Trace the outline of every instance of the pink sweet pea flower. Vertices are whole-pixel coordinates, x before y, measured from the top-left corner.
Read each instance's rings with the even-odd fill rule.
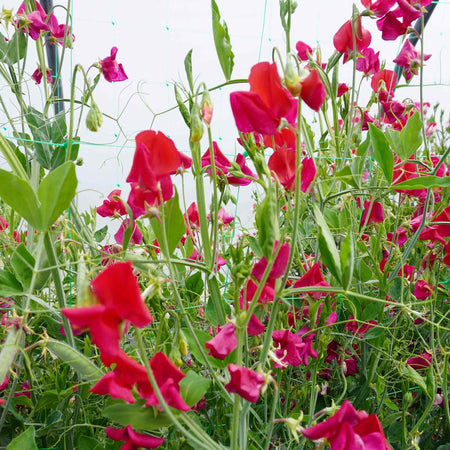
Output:
[[[354,39],[356,43],[356,51],[360,52],[371,44],[371,36],[370,32],[362,27],[360,17],[358,17],[354,25],[355,29],[355,36],[353,36],[352,21],[350,20],[344,23],[334,36],[333,43],[337,51],[344,54],[344,63],[349,59],[350,54],[354,49]]]
[[[406,40],[401,50],[398,55],[393,61],[395,63],[400,66],[404,67],[404,72],[405,78],[408,82],[412,77],[413,75],[417,75],[421,64],[421,54],[414,47],[409,40]],[[423,59],[424,61],[428,60],[431,56],[430,54],[424,54]]]
[[[31,77],[35,82],[36,84],[40,84],[42,80],[43,74],[39,66],[33,73]],[[52,83],[53,80],[49,69],[46,69],[46,79],[48,84]]]
[[[35,2],[36,10],[32,11],[27,15],[24,1],[19,7],[17,12],[17,16],[24,15],[27,21],[24,27],[24,32],[28,33],[31,39],[36,40],[38,39],[42,32],[48,31],[48,26],[46,22],[47,18],[45,11],[37,0]],[[16,25],[18,27],[20,27],[20,18]]]
[[[109,82],[115,82],[127,80],[128,78],[124,71],[122,64],[117,63],[116,56],[118,51],[117,47],[112,47],[110,56],[106,57],[100,61],[100,65],[101,69],[100,69],[105,79]]]
[[[300,357],[299,351],[304,345],[301,337],[287,330],[278,330],[273,332],[272,337],[275,349],[275,355],[281,361],[279,363],[275,361],[273,365],[274,368],[279,368],[284,369],[290,366],[296,367],[303,363]]]
[[[424,228],[419,237],[420,240],[430,240],[433,242],[439,241],[444,245],[446,245],[446,242],[444,238],[450,237],[450,206],[447,206],[442,212],[436,215],[428,226]],[[434,224],[434,222],[444,222],[440,224]]]
[[[300,41],[296,42],[297,55],[300,61],[308,61],[308,53],[312,55],[312,49],[309,45],[304,42]]]
[[[228,170],[231,166],[231,164],[227,157],[224,155],[218,146],[217,142],[213,141],[213,149],[214,161],[216,169],[216,175],[219,176],[228,174]],[[212,166],[211,153],[209,147],[201,158],[201,164],[202,168],[209,167],[206,171],[210,176],[212,173],[211,164]]]
[[[433,295],[433,290],[432,286],[427,283],[427,282],[423,280],[420,280],[416,282],[413,293],[416,298],[420,300],[425,300],[428,298]]]
[[[139,245],[143,241],[143,236],[137,225],[134,220],[132,223],[132,230],[129,242]],[[129,217],[123,221],[120,226],[114,237],[116,241],[119,245],[122,245],[125,231],[129,227],[130,221]]]
[[[257,402],[260,390],[264,383],[264,376],[252,370],[233,364],[229,364],[228,367],[231,377],[230,382],[224,385],[228,392],[232,393],[236,393],[246,400],[253,403]]]
[[[358,58],[356,62],[356,70],[360,71],[367,75],[372,75],[376,73],[380,70],[379,52],[375,53],[373,49],[369,48],[361,50],[361,57]]]
[[[108,195],[107,200],[104,200],[101,206],[97,207],[97,213],[102,217],[113,217],[117,215],[121,216],[127,214],[123,201],[119,198],[114,197],[120,197],[122,191],[117,189],[118,190],[114,190]]]
[[[235,92],[231,93],[230,98],[231,105],[237,128],[243,133],[254,132],[270,135],[275,135],[282,118],[286,118],[289,123],[294,123],[296,118],[297,110],[297,102],[292,98],[287,90],[282,86],[276,65],[275,63],[261,62],[252,67],[249,78],[250,92]]]
[[[377,322],[373,320],[370,320],[367,322],[360,324],[355,320],[353,315],[349,315],[348,320],[344,328],[344,332],[348,330],[359,336],[362,339],[367,332],[367,331],[377,325]]]
[[[395,87],[397,82],[397,75],[392,71],[387,69],[383,69],[383,70],[373,75],[371,83],[371,87],[375,93],[379,93],[380,98],[384,101],[388,100],[389,96],[393,96]]]
[[[165,438],[160,438],[146,434],[142,434],[134,432],[130,424],[125,427],[120,429],[111,427],[106,427],[105,432],[108,437],[114,441],[124,441],[124,445],[120,448],[123,450],[138,450],[142,448],[149,449],[153,449],[158,447],[163,444]]]
[[[396,0],[378,0],[374,1],[370,0],[361,0],[362,5],[375,15],[375,16],[380,17],[384,16],[396,2]]]
[[[332,450],[358,450],[362,449],[375,450],[390,450],[391,448],[387,442],[383,430],[379,421],[375,414],[369,415],[364,411],[356,411],[349,401],[345,400],[338,411],[332,416],[325,421],[311,427],[302,430],[302,434],[308,439],[313,440],[326,439],[330,445]]]
[[[240,168],[241,172],[245,175],[256,179],[257,175],[251,171],[249,167],[246,164],[246,160],[243,154],[239,153],[236,158],[236,163]],[[252,180],[246,177],[238,177],[233,175],[229,173],[227,176],[227,181],[229,185],[236,186],[245,186],[251,184]]]
[[[360,222],[360,226],[367,226],[373,223],[379,223],[383,222],[385,218],[382,204],[380,202],[368,200],[364,201],[363,213]],[[361,201],[359,197],[357,199],[358,206],[361,208]]]
[[[410,23],[403,21],[401,22],[395,12],[389,11],[385,16],[377,20],[377,25],[378,29],[382,32],[382,40],[394,40],[406,33]]]
[[[347,84],[343,83],[339,83],[338,85],[337,96],[338,98],[345,94],[345,93],[349,91]]]
[[[55,43],[58,44],[63,44],[65,37],[70,36],[70,26],[66,32],[66,24],[59,24],[55,16],[51,13],[48,17],[47,26],[48,24],[48,29],[50,33],[50,37],[48,39],[49,44]],[[66,44],[67,48],[71,48],[71,44],[75,39],[72,34],[71,39],[67,39]]]
[[[224,360],[237,346],[237,339],[235,333],[235,327],[233,323],[227,323],[215,337],[205,343],[205,346],[208,351],[208,355],[213,357],[217,359]]]

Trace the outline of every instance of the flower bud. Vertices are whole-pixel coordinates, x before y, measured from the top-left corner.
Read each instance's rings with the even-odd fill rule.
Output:
[[[97,105],[93,100],[91,103],[90,109],[87,115],[86,120],[86,126],[89,130],[96,133],[101,126],[103,121],[103,116],[100,110]]]
[[[179,330],[178,339],[178,345],[181,355],[186,356],[188,355],[188,344],[186,338],[184,334],[181,330]]]
[[[201,139],[203,135],[204,131],[202,120],[200,112],[198,105],[194,105],[191,115],[190,141],[193,142],[199,142]]]
[[[288,62],[285,69],[285,82],[286,86],[290,93],[294,97],[298,97],[300,94],[302,86],[301,85],[301,81],[291,62]]]
[[[205,90],[202,97],[201,108],[201,114],[204,122],[209,126],[211,122],[213,113],[213,104],[208,91],[206,90]]]

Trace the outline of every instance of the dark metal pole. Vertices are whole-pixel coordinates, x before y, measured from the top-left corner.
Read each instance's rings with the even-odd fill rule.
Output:
[[[47,41],[46,46],[46,51],[48,64],[48,68],[49,68],[53,77],[55,77],[58,69],[57,65],[59,58],[59,51],[58,46]],[[53,0],[41,0],[40,2],[47,15],[53,6]],[[62,82],[60,76],[55,92],[57,98],[62,98],[63,96]],[[54,107],[55,115],[64,110],[64,102],[55,102]]]

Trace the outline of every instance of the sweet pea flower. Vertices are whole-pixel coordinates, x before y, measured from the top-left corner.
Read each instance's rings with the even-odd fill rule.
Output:
[[[392,61],[400,66],[404,67],[404,75],[406,80],[409,81],[413,75],[417,75],[421,64],[422,57],[420,53],[414,47],[408,39],[407,39],[397,57]],[[426,61],[432,56],[430,54],[423,54],[423,60]]]
[[[292,98],[286,88],[282,86],[276,65],[275,63],[262,62],[253,66],[248,80],[250,85],[250,92],[234,92],[230,94],[230,103],[238,130],[244,133],[255,132],[268,135],[275,135],[276,133],[283,117],[292,125],[295,121],[297,113],[297,101]]]
[[[46,22],[47,18],[47,15],[45,11],[37,0],[35,0],[35,4],[36,10],[29,12],[31,13],[26,14],[26,7],[24,1],[19,7],[17,13],[18,16],[24,16],[26,20],[25,19],[24,32],[28,33],[31,39],[36,40],[38,39],[42,32],[48,31],[48,26]],[[18,28],[20,25],[20,18],[16,25]]]
[[[131,262],[118,262],[110,265],[100,273],[90,284],[92,294],[96,303],[91,306],[86,306],[71,308],[62,308],[61,312],[70,321],[73,328],[90,330],[92,342],[99,347],[104,365],[110,365],[119,353],[119,342],[123,328],[128,322],[140,328],[149,324],[154,321],[141,296],[139,285],[133,271]]]
[[[233,364],[228,364],[228,370],[231,377],[230,382],[224,385],[228,392],[237,394],[246,400],[253,403],[257,402],[261,388],[264,384],[264,378],[261,374],[249,369]]]
[[[128,78],[124,71],[122,64],[117,63],[116,56],[118,51],[117,47],[112,47],[110,56],[106,57],[100,61],[100,69],[105,79],[109,82],[115,82],[127,80]]]
[[[31,77],[35,82],[36,84],[40,84],[42,80],[43,74],[39,66],[33,73]],[[48,84],[52,83],[53,79],[52,78],[51,73],[49,69],[46,69],[46,79]]]
[[[345,94],[345,93],[349,91],[347,84],[343,83],[339,83],[338,85],[337,96],[338,98]]]
[[[320,264],[315,263],[305,274],[294,283],[293,287],[296,288],[316,286],[323,286],[330,287],[330,285],[324,281],[320,268]],[[317,300],[321,297],[327,295],[327,292],[307,292],[307,294],[311,296]]]
[[[374,0],[376,1],[368,0],[361,0],[362,5],[376,16],[381,17],[385,15],[391,8],[396,2],[396,0]]]
[[[239,167],[239,169],[246,177],[242,177],[234,175],[231,173],[228,174],[226,178],[229,185],[236,186],[245,186],[251,184],[252,180],[248,177],[257,178],[257,175],[251,171],[249,167],[246,164],[246,160],[243,154],[239,153],[236,158],[235,164]]]
[[[333,38],[333,44],[337,51],[344,54],[344,64],[348,60],[352,51],[355,50],[359,53],[366,48],[368,48],[371,42],[371,36],[370,32],[362,27],[361,22],[361,17],[359,16],[356,20],[354,25],[355,31],[355,35],[353,35],[352,25],[352,21],[350,20],[344,23],[336,33]],[[354,49],[354,40],[356,44],[356,49]]]
[[[291,191],[295,189],[296,167],[296,151],[283,147],[274,151],[274,152],[269,159],[268,164],[269,169],[273,172],[280,183],[286,190]],[[300,188],[303,193],[307,192],[317,173],[317,170],[313,158],[305,157],[302,161],[301,171],[300,176],[301,180],[300,184]]]
[[[117,189],[118,190],[113,190],[103,202],[96,210],[98,214],[102,217],[113,217],[117,215],[117,214],[121,216],[127,214],[125,207],[122,200],[120,198],[121,190]]]
[[[386,439],[381,425],[378,418],[375,414],[369,415],[364,411],[356,411],[349,401],[345,400],[338,411],[332,416],[323,422],[306,429],[302,429],[302,433],[307,439],[314,440],[325,438],[330,445],[332,450],[358,450],[362,449],[373,450],[390,450],[391,448]]]
[[[274,361],[273,367],[284,369],[290,366],[298,366],[303,363],[299,353],[300,349],[305,346],[300,336],[291,332],[287,330],[277,330],[273,332],[272,337],[275,350],[275,354],[279,361],[280,362]]]
[[[406,361],[406,365],[408,365],[414,369],[417,370],[426,369],[431,366],[432,362],[432,356],[430,353],[426,352],[424,353],[423,353],[418,356],[410,358]]]
[[[128,218],[123,221],[120,226],[114,237],[118,245],[123,245],[124,234],[127,229],[130,225],[130,219]],[[135,221],[132,221],[132,231],[130,237],[129,242],[139,245],[142,242],[143,238],[142,232],[139,229]]]
[[[366,75],[372,75],[376,73],[380,70],[379,52],[375,53],[373,49],[369,48],[361,50],[361,57],[358,58],[356,62],[356,70],[363,72]]]
[[[425,227],[421,233],[419,237],[420,240],[430,240],[433,242],[439,241],[444,245],[446,245],[446,242],[444,238],[450,237],[450,206],[447,206],[442,212],[434,216],[429,226]],[[436,222],[442,222],[444,223],[434,224]]]
[[[237,340],[235,332],[235,328],[234,324],[230,322],[226,324],[214,338],[206,342],[205,346],[208,351],[208,355],[213,357],[217,359],[224,360],[237,346]]]
[[[420,300],[425,300],[428,298],[433,295],[433,290],[432,286],[427,283],[427,282],[423,280],[420,280],[416,282],[413,293],[416,298]]]
[[[388,101],[389,97],[394,95],[394,91],[397,81],[397,75],[392,71],[387,69],[383,69],[383,70],[373,75],[371,83],[371,86],[374,92],[379,94],[379,98],[384,101]]]
[[[312,49],[309,45],[304,42],[300,41],[296,42],[297,55],[300,61],[308,61],[308,53],[312,55]]]
[[[360,226],[367,226],[373,223],[379,223],[383,222],[385,218],[382,204],[380,202],[369,200],[365,200],[362,208],[363,212],[360,222]],[[361,209],[361,200],[358,196],[357,201],[358,205]]]
[[[118,429],[113,427],[106,427],[105,432],[108,437],[114,441],[124,441],[124,445],[120,449],[127,450],[138,450],[142,448],[149,449],[153,449],[158,447],[163,444],[165,438],[160,438],[146,434],[141,434],[134,431],[130,425],[127,425],[126,427]]]

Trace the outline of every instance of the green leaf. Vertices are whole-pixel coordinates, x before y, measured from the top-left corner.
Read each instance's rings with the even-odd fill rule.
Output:
[[[17,30],[9,41],[7,45],[6,55],[5,56],[10,64],[12,65],[19,61],[19,60],[24,58],[26,54],[27,44],[27,39],[24,34],[23,30]],[[3,35],[2,37],[4,39]]]
[[[373,125],[374,124],[369,123],[369,134],[371,143],[373,150],[373,156],[375,160],[381,168],[384,175],[389,184],[392,184],[393,172],[394,160],[393,153],[390,148],[389,144],[385,136],[382,131]]]
[[[191,127],[191,116],[178,90],[177,84],[174,84],[175,99],[176,99],[178,107],[184,121],[189,128]]]
[[[426,395],[430,397],[427,387],[427,386],[424,379],[415,369],[408,365],[407,364],[404,368],[404,375],[415,385],[419,386],[423,391]]]
[[[41,183],[38,189],[38,196],[42,205],[42,219],[41,226],[38,230],[43,231],[49,228],[54,223],[64,210],[68,209],[72,200],[75,195],[77,184],[77,180],[75,170],[75,166],[72,161],[68,161],[47,175]]]
[[[190,90],[193,95],[194,91],[193,74],[192,67],[192,54],[193,50],[191,48],[187,54],[184,60],[184,65],[188,82],[189,84]]]
[[[420,117],[420,113],[417,111],[408,119],[406,124],[400,133],[400,146],[395,148],[394,149],[397,155],[403,160],[407,160],[420,146],[422,142],[422,137],[421,133],[422,129],[422,121]]]
[[[390,186],[394,189],[414,190],[417,189],[427,189],[439,187],[450,187],[450,177],[439,177],[429,175],[431,176],[425,176],[413,178],[397,184]]]
[[[214,39],[216,50],[222,70],[227,81],[230,80],[234,64],[234,54],[233,54],[227,26],[225,22],[221,25],[220,18],[220,13],[217,5],[215,1],[211,0],[212,16],[212,23]]]
[[[179,205],[178,193],[175,189],[175,193],[174,197],[163,204],[160,209],[160,217],[152,218],[150,222],[156,237],[159,243],[163,243],[164,239],[162,226],[159,220],[165,224],[165,237],[167,241],[169,249],[169,253],[172,254],[186,230],[185,221]]]
[[[35,441],[35,431],[33,427],[29,427],[22,433],[19,436],[12,440],[6,448],[6,450],[37,450],[38,448]]]
[[[25,115],[28,125],[35,141],[33,145],[36,152],[36,159],[43,168],[48,169],[52,169],[52,158],[53,148],[49,145],[51,142],[51,125],[49,120],[39,111],[29,106],[27,113]]]
[[[6,297],[21,294],[23,293],[23,288],[19,282],[14,276],[13,274],[6,270],[0,268],[0,297]]]
[[[347,184],[357,189],[359,188],[359,186],[357,182],[352,173],[350,166],[344,166],[341,170],[337,171],[334,175],[334,179],[335,178],[342,181]]]
[[[20,243],[17,247],[11,257],[11,265],[17,278],[20,282],[25,288],[29,288],[31,280],[33,275],[33,271],[35,266],[35,260],[34,258],[23,243]]]
[[[385,131],[385,135],[389,143],[391,148],[396,152],[397,150],[401,145],[400,135],[400,131],[396,130],[392,128],[387,128]]]
[[[91,437],[87,436],[83,436],[77,435],[75,442],[76,448],[78,450],[103,450],[104,448],[101,442]]]
[[[103,371],[82,354],[65,343],[50,338],[46,343],[47,348],[63,361],[70,365],[82,378],[92,382],[96,381],[103,376]]]
[[[19,331],[16,327],[9,327],[6,339],[2,344],[0,356],[0,379],[4,380],[7,373],[9,369],[13,362],[19,347],[16,342],[18,337]]]
[[[51,134],[51,139],[53,143],[62,143],[65,139],[67,132],[67,127],[65,119],[65,111],[60,111],[54,118],[51,127],[50,136]]]
[[[101,243],[104,239],[105,238],[108,231],[108,226],[106,225],[100,229],[95,231],[94,236],[94,240],[95,238],[96,242]]]
[[[356,156],[364,157],[366,154],[368,150],[370,142],[370,140],[369,135],[358,147],[356,152]]]
[[[364,340],[369,340],[376,339],[381,336],[385,334],[385,329],[386,328],[377,326],[368,330],[368,331],[364,336]]]
[[[354,264],[355,256],[353,234],[351,227],[349,227],[347,231],[347,235],[342,243],[340,250],[340,260],[342,272],[342,287],[346,290],[348,289],[351,283],[353,276]]]
[[[181,328],[184,334],[188,343],[190,352],[200,364],[205,364],[205,361],[196,345],[193,337],[190,333],[189,328]],[[207,333],[203,331],[195,329],[194,332],[200,344],[203,348],[207,355],[207,350],[204,346],[204,344],[213,338]],[[219,360],[213,357],[207,356],[208,360],[213,368],[222,369],[226,368],[228,363],[227,360],[228,356],[225,360]]]
[[[187,405],[191,407],[198,403],[207,391],[210,385],[210,380],[203,377],[192,370],[189,370],[184,378],[179,382],[180,390],[180,394],[183,399]]]
[[[131,425],[134,428],[149,431],[169,426],[172,422],[165,412],[159,412],[157,408],[151,407],[144,407],[138,403],[132,404],[127,404],[121,402],[107,407],[103,412],[103,416],[123,426]]]
[[[6,203],[36,229],[41,230],[40,204],[38,199],[28,180],[20,178],[14,174],[1,169],[0,170],[0,198]]]
[[[185,282],[185,290],[187,295],[191,301],[195,300],[202,293],[204,288],[204,284],[201,272],[197,272],[187,278]]]
[[[318,233],[319,235],[318,240],[322,261],[340,283],[342,279],[342,274],[339,254],[334,239],[324,218],[320,210],[317,205],[314,205],[314,213],[318,227]]]

